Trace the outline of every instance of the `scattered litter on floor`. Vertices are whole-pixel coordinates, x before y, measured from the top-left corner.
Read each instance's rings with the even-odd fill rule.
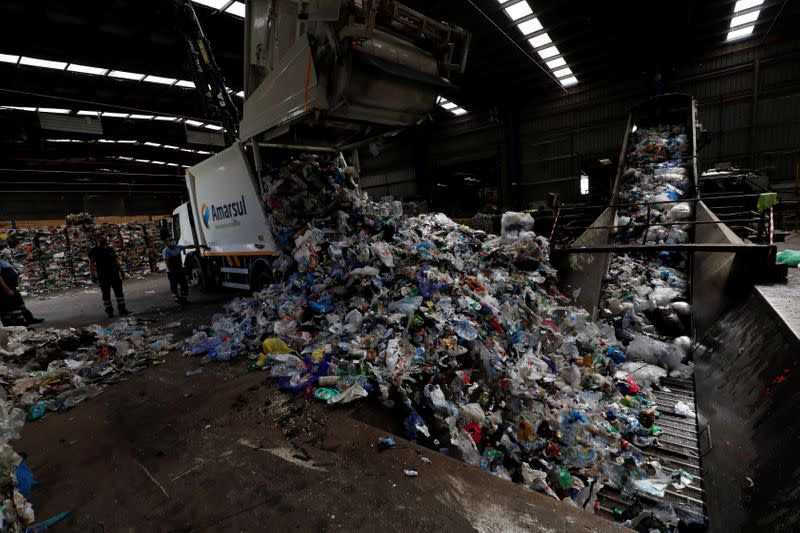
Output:
[[[3,525],[10,528],[15,524],[35,528],[33,508],[28,501],[20,474],[21,457],[14,452],[8,441],[18,438],[24,421],[33,423],[50,412],[64,412],[87,398],[97,395],[105,388],[132,373],[153,364],[158,364],[173,347],[170,334],[163,334],[160,328],[152,328],[142,319],[127,317],[103,327],[97,325],[85,328],[31,330],[24,327],[0,327],[0,377],[5,385],[0,391],[5,401],[0,402],[0,470],[9,474],[9,483],[0,485]],[[61,520],[58,515],[51,520]]]

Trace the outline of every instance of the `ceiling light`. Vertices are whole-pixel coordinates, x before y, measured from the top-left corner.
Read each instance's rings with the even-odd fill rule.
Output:
[[[116,141],[115,140],[105,139],[97,139],[97,142],[102,143],[116,143]]]
[[[122,156],[118,156],[117,159],[122,160],[128,161],[132,161],[133,159],[132,157]]]
[[[133,114],[132,114],[128,117],[132,119],[143,120],[152,120],[154,117],[154,115]]]
[[[557,78],[562,78],[565,76],[573,74],[571,70],[568,66],[564,68],[560,69],[553,72],[553,75]]]
[[[26,57],[22,56],[20,60],[20,64],[37,67],[53,69],[58,70],[64,70],[68,64],[66,62],[62,62],[39,59]]]
[[[163,165],[167,164],[163,161],[158,161],[154,160],[150,162],[153,164],[162,165]]]
[[[154,147],[159,147],[163,146],[159,143],[149,142],[144,142],[144,145]]]
[[[543,46],[552,42],[551,39],[547,33],[544,33],[529,39],[529,42],[533,48],[539,48]]]
[[[560,53],[556,46],[550,46],[550,47],[537,51],[538,55],[543,59],[546,59],[560,54]]]
[[[441,103],[440,106],[445,109],[448,110],[454,109],[454,108],[458,107],[456,104],[448,101],[444,102],[446,103]]]
[[[182,80],[178,80],[174,85],[179,87],[195,89],[195,85],[193,81]]]
[[[110,112],[103,112],[102,115],[103,117],[116,118],[127,118],[128,114],[126,113]]]
[[[245,18],[245,4],[239,1],[235,1],[224,11],[227,13],[241,18]]]
[[[191,149],[184,148],[180,148],[180,151],[183,152],[190,153],[194,153],[195,151]]]
[[[172,78],[163,77],[152,75],[147,75],[144,79],[144,81],[154,83],[166,85],[172,85],[176,83],[178,79]]]
[[[134,159],[135,162],[145,163],[149,163],[150,161],[151,160],[138,159]]]
[[[194,150],[193,152],[198,154],[205,155],[209,155],[212,153],[208,151],[198,150]]]
[[[139,141],[133,140],[117,140],[116,142],[120,144],[135,144]]]
[[[211,124],[207,124],[204,126],[207,130],[208,129],[215,131],[219,131],[223,129],[223,127],[217,125]]]
[[[198,127],[202,126],[204,123],[202,122],[190,119],[185,119],[184,123],[185,122],[188,125]]]
[[[244,98],[244,91],[240,91],[236,93],[235,93],[237,97],[242,98]]]
[[[76,115],[85,116],[97,116],[101,113],[98,111],[93,111],[79,110]]]
[[[144,74],[135,73],[124,71],[116,70],[112,70],[108,75],[111,77],[129,80],[140,81],[145,78]]]
[[[460,107],[457,107],[457,108],[450,110],[450,112],[457,116],[459,116],[467,113],[468,112],[464,109]]]
[[[573,76],[559,80],[561,84],[565,87],[573,85],[578,83],[578,79],[574,76]]]
[[[63,114],[68,114],[72,111],[68,109],[58,108],[41,108],[41,107],[37,110],[41,113]]]
[[[730,41],[745,37],[751,34],[754,29],[754,25],[743,27],[729,32],[727,35],[726,41]]]
[[[763,4],[763,0],[740,0],[736,2],[734,9],[734,13],[755,7]]]
[[[525,0],[505,8],[504,9],[508,16],[514,21],[518,20],[533,13],[530,7]]]
[[[109,69],[95,67],[76,64],[73,63],[67,66],[66,70],[72,72],[80,73],[85,74],[102,76],[106,75],[109,71]]]
[[[168,145],[163,145],[162,147],[166,149],[177,150],[179,150],[179,148],[178,146]]]
[[[168,163],[170,162],[166,163],[168,167],[169,166],[176,167],[179,165],[176,163]]]
[[[761,10],[757,10],[742,15],[736,16],[732,18],[730,26],[731,28],[749,23],[754,23],[758,18]]]
[[[206,6],[215,9],[219,10],[227,4],[229,0],[192,0],[194,4],[198,4]]]
[[[603,159],[598,159],[598,163],[599,163],[602,165],[609,165],[612,163],[611,159],[607,158],[601,158]]]
[[[543,26],[537,18],[534,18],[518,24],[518,29],[523,33],[521,34],[526,35],[542,30]]]
[[[631,133],[635,133],[638,129],[638,126],[635,124],[634,124],[631,129]]]
[[[35,107],[31,107],[11,106],[2,106],[6,109],[9,109],[23,111],[35,112],[38,109]]]
[[[564,58],[559,58],[546,62],[547,66],[552,69],[566,65],[566,62]]]
[[[20,59],[20,56],[16,55],[2,54],[0,54],[0,62],[17,64]]]
[[[177,117],[165,116],[156,116],[154,117],[156,121],[161,121],[174,122],[178,120],[178,118]]]

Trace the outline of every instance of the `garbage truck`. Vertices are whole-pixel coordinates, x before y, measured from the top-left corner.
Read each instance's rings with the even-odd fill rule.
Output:
[[[184,259],[191,285],[205,290],[216,286],[258,290],[271,281],[270,263],[278,252],[269,224],[269,214],[260,199],[265,168],[288,151],[352,153],[352,164],[358,166],[357,148],[397,134],[401,129],[426,121],[440,94],[452,86],[451,75],[464,72],[471,40],[470,33],[454,25],[437,21],[393,0],[316,0],[308,3],[291,0],[247,0],[245,22],[244,107],[239,124],[223,120],[227,130],[236,128],[231,146],[187,170],[186,181],[189,200],[173,211],[173,236],[187,251]],[[208,70],[201,83],[208,84],[206,94],[218,94],[218,108],[231,112],[223,77],[217,72],[210,46],[200,30],[190,2],[184,0],[189,22],[198,26],[184,33],[199,71]]]

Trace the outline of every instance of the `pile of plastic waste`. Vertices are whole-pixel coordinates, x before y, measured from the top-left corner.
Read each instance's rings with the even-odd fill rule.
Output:
[[[617,337],[626,347],[626,354],[630,359],[664,366],[675,376],[691,376],[692,364],[684,364],[690,347],[689,330],[691,307],[688,302],[687,255],[682,252],[658,252],[618,254],[612,256],[601,305],[604,318],[615,326]],[[617,244],[682,244],[691,241],[691,227],[685,223],[693,217],[692,204],[680,201],[691,191],[692,183],[690,171],[690,145],[683,126],[640,127],[632,134],[617,198],[618,204],[615,238]]]
[[[38,420],[49,411],[62,412],[87,398],[97,395],[108,386],[131,373],[158,362],[174,347],[171,337],[149,327],[139,319],[129,317],[117,321],[106,327],[94,326],[83,329],[56,329],[30,330],[24,327],[0,327],[0,373],[4,386],[0,391],[3,400],[0,404],[0,498],[2,502],[2,529],[12,531],[21,530],[20,525],[28,526],[34,522],[34,512],[29,500],[33,474],[8,442],[18,437],[24,422]]]
[[[631,365],[612,328],[591,322],[586,312],[575,307],[556,289],[556,272],[549,264],[547,239],[533,234],[530,214],[506,213],[500,237],[457,224],[441,214],[404,218],[400,203],[369,203],[354,184],[352,171],[340,161],[325,162],[309,155],[271,170],[262,185],[264,200],[273,213],[273,231],[284,252],[274,263],[275,283],[254,297],[236,299],[185,342],[184,353],[214,361],[249,357],[251,370],[262,368],[277,380],[279,388],[335,405],[369,397],[403,418],[407,438],[454,455],[485,471],[592,511],[598,507],[597,493],[606,483],[619,487],[625,495],[663,495],[668,486],[678,490],[692,477],[684,471],[666,471],[641,453],[660,433],[651,386],[667,371],[655,366]],[[662,522],[672,528],[684,510],[665,504]]]
[[[87,213],[68,215],[65,225],[46,227],[24,227],[11,230],[0,231],[0,248],[9,247],[12,252],[12,259],[21,276],[19,288],[23,295],[38,294],[75,287],[92,285],[88,262],[88,251],[95,243],[96,235],[103,234],[108,237],[110,246],[116,249],[123,271],[130,277],[141,277],[157,270],[163,243],[159,237],[159,229],[153,221],[118,223],[120,224],[95,223],[93,217]]]

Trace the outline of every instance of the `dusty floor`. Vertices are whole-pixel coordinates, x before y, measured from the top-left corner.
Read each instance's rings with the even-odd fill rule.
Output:
[[[333,409],[277,391],[263,373],[245,374],[245,361],[200,366],[199,361],[172,354],[159,366],[147,369],[63,414],[52,414],[25,426],[22,438],[13,445],[27,454],[38,483],[32,493],[38,520],[69,510],[70,517],[55,527],[55,531],[215,531],[331,530],[456,531],[616,531],[620,528],[584,512],[482,472],[453,459],[398,438],[398,447],[381,453],[372,445],[387,433],[353,418],[381,420],[381,412],[368,406]],[[175,307],[161,296],[152,296],[142,283],[142,300],[131,299],[143,316],[168,321],[189,317],[195,326],[204,323],[230,294],[194,297],[200,302],[184,308]],[[90,307],[96,295],[79,293],[59,296],[40,312],[52,322],[79,325],[96,321]],[[418,469],[419,477],[405,477],[403,469]],[[189,326],[175,333],[184,336],[192,332]],[[69,309],[79,310],[77,317],[70,317]]]

